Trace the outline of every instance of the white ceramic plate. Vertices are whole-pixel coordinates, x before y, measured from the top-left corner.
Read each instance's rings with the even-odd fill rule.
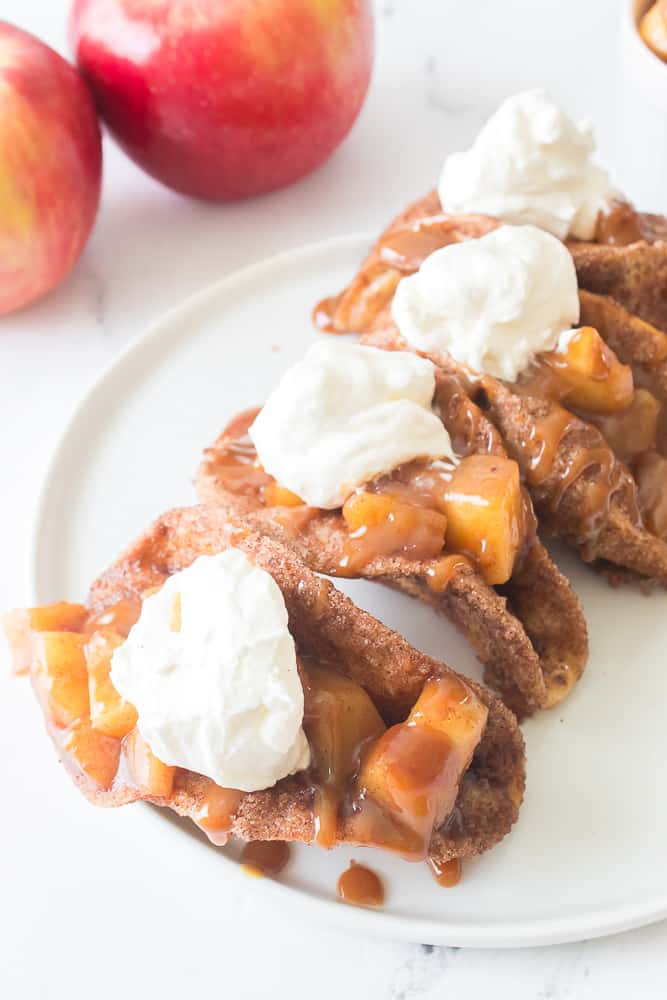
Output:
[[[591,661],[584,679],[564,706],[525,724],[529,765],[527,795],[518,825],[503,843],[480,860],[466,864],[461,885],[448,891],[438,887],[423,865],[411,865],[373,851],[371,865],[385,877],[388,893],[383,911],[350,908],[336,899],[336,880],[352,856],[361,859],[371,851],[298,847],[279,882],[246,879],[235,860],[235,849],[210,849],[182,841],[191,824],[165,822],[166,811],[155,810],[153,837],[172,839],[171,851],[189,850],[196,860],[189,886],[244,877],[251,892],[278,894],[283,901],[347,927],[422,942],[476,947],[533,945],[582,939],[630,928],[667,916],[667,799],[663,774],[667,748],[666,596],[612,590],[568,555],[561,559],[584,602],[591,634]],[[230,276],[169,314],[129,348],[102,377],[73,414],[48,471],[38,513],[32,555],[34,601],[83,598],[92,579],[162,510],[195,501],[192,480],[201,452],[234,413],[262,401],[282,371],[299,357],[316,335],[308,322],[311,305],[348,281],[370,242],[365,237],[352,237],[284,254]],[[343,586],[358,603],[403,633],[418,647],[478,677],[476,661],[452,628],[420,604],[371,584],[356,581]]]

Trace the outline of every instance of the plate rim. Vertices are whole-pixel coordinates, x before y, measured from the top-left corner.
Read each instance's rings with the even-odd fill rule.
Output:
[[[254,881],[254,888],[267,900],[299,910],[302,917],[308,910],[325,923],[349,931],[362,931],[373,936],[426,944],[476,948],[534,947],[570,943],[602,937],[656,923],[667,918],[667,898],[662,893],[647,902],[622,904],[568,916],[538,918],[530,921],[511,921],[502,925],[481,919],[473,924],[454,920],[404,916],[383,911],[347,905],[334,897],[327,899],[281,882],[267,878]],[[106,364],[69,411],[48,456],[34,505],[27,551],[27,585],[30,604],[40,603],[40,542],[48,530],[48,511],[51,489],[72,437],[98,394],[117,372],[154,345],[173,324],[186,319],[189,314],[248,280],[261,278],[263,273],[323,254],[372,246],[376,234],[359,232],[307,243],[269,256],[230,272],[181,300],[136,334]],[[248,887],[248,881],[237,862],[220,851],[227,875]],[[168,830],[170,825],[160,817],[159,822]]]

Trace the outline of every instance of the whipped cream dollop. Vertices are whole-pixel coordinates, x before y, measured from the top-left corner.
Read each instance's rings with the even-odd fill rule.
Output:
[[[572,257],[563,243],[548,233],[533,226],[512,226],[504,225],[479,239],[449,245],[431,254],[414,275],[404,278],[398,285],[392,304],[393,318],[403,338],[414,348],[430,353],[445,352],[475,371],[512,381],[529,366],[537,353],[554,349],[561,334],[578,322],[580,309],[576,274]]]
[[[435,370],[432,363],[407,352],[393,352],[331,340],[313,345],[302,360],[286,372],[248,431],[265,471],[312,506],[331,510],[342,505],[355,488],[405,462],[420,458],[454,458],[450,438],[440,418],[431,410],[435,387]]]
[[[606,171],[592,162],[595,145],[590,124],[585,122],[575,123],[542,90],[532,90],[507,98],[483,127],[469,150],[450,155],[445,161],[438,188],[443,211],[454,213],[483,213],[516,224],[532,224],[548,231],[561,239],[571,236],[583,239],[593,239],[599,211],[607,210],[612,199],[621,195],[612,187]]]
[[[191,566],[169,577],[160,591],[144,599],[141,614],[125,642],[112,654],[111,679],[118,692],[138,710],[138,730],[160,761],[204,774],[222,786],[249,792],[270,787],[282,778],[308,766],[311,754],[303,729],[304,697],[282,592],[270,574],[253,564],[242,551],[231,548],[217,555],[199,557]]]

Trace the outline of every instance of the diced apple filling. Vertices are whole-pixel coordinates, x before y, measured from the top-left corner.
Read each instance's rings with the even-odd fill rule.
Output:
[[[128,766],[133,779],[141,793],[156,798],[168,798],[172,792],[175,771],[175,767],[164,764],[154,755],[138,730],[134,728],[126,737],[123,744]]]
[[[264,501],[267,506],[279,506],[292,507],[303,506],[304,502],[299,496],[288,489],[274,482],[270,482],[264,488],[263,495]]]
[[[86,637],[78,632],[46,631],[35,634],[34,646],[35,660],[33,671],[33,678],[36,689],[55,725],[64,728],[89,712],[88,675],[84,650]]]
[[[455,676],[429,679],[406,721],[387,729],[372,746],[363,764],[357,783],[363,795],[359,816],[355,821],[355,835],[362,842],[390,848],[415,858],[426,855],[433,830],[449,815],[454,807],[461,778],[467,769],[485,728],[488,710],[468,687]]]
[[[491,455],[472,455],[462,461],[456,468],[445,496],[447,516],[447,547],[449,551],[470,555],[480,568],[486,582],[492,585],[505,583],[511,576],[515,559],[523,537],[523,508],[518,465],[511,460]]]
[[[626,409],[631,404],[634,387],[632,371],[629,366],[622,364],[593,327],[583,327],[574,332],[562,350],[558,349],[542,354],[541,358],[552,370],[554,374],[566,387],[565,399],[568,405],[587,411],[604,414]]]
[[[93,728],[88,718],[83,717],[76,720],[68,727],[64,744],[65,750],[73,756],[85,774],[103,790],[109,789],[112,785],[119,766],[121,747],[120,740],[104,735]]]
[[[632,402],[628,408],[620,412],[601,416],[592,416],[592,420],[599,428],[617,457],[622,461],[631,462],[640,454],[655,448],[658,433],[661,405],[653,394],[644,389],[637,389],[634,393]]]
[[[114,650],[125,641],[123,636],[109,629],[100,629],[93,634],[86,644],[85,651],[88,673],[91,724],[96,730],[105,735],[121,739],[133,729],[137,721],[137,713],[134,707],[123,699],[114,687],[110,678],[111,660]]]
[[[13,657],[13,671],[18,674],[26,673],[31,668],[35,653],[34,633],[46,631],[78,631],[83,625],[87,612],[84,606],[65,602],[58,602],[48,605],[27,609],[17,609],[5,615],[2,620],[4,628]]]
[[[369,696],[359,684],[335,672],[310,663],[302,667],[305,699],[304,728],[313,754],[312,765],[320,783],[315,803],[316,827],[316,839],[321,846],[332,847],[336,841],[338,808],[345,784],[352,778],[358,765],[360,751],[364,743],[384,732],[385,725]]]
[[[376,493],[361,491],[352,494],[343,506],[343,516],[350,531],[347,553],[351,567],[359,566],[380,555],[403,554],[423,561],[440,555],[444,545],[448,519],[440,512],[406,502],[404,498],[394,496],[389,493]]]

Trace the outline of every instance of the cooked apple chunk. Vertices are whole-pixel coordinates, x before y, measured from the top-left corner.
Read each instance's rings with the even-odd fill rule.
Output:
[[[124,642],[124,637],[110,629],[100,629],[91,636],[85,647],[85,653],[88,670],[91,725],[100,733],[120,739],[128,734],[136,726],[137,714],[135,708],[120,696],[110,678],[111,660],[114,650]]]
[[[56,726],[63,728],[68,726],[77,719],[89,713],[88,675],[84,651],[86,637],[76,632],[54,631],[35,633],[33,678],[38,694],[44,699],[49,715]]]
[[[634,387],[632,371],[629,366],[622,364],[593,327],[583,327],[574,331],[563,347],[542,355],[542,360],[546,362],[565,387],[564,397],[568,405],[595,413],[611,413],[626,409],[631,404]]]
[[[140,792],[153,798],[169,798],[172,792],[175,771],[175,767],[164,764],[154,755],[136,727],[125,737],[124,744],[125,754],[130,772]]]
[[[390,493],[377,493],[365,491],[359,491],[352,494],[343,506],[343,516],[350,531],[348,553],[350,565],[354,568],[377,556],[401,553],[417,559],[433,559],[442,552],[447,528],[447,517],[438,511],[408,503]]]
[[[460,780],[468,767],[486,725],[488,710],[460,679],[449,676],[429,679],[405,722],[391,727],[373,744],[365,760],[358,779],[364,798],[380,807],[381,815],[374,809],[362,806],[357,831],[363,841],[389,847],[407,855],[425,854],[433,830],[451,813],[455,803]],[[381,843],[383,836],[389,843]]]
[[[359,684],[335,672],[310,663],[301,663],[301,670],[304,686],[304,727],[312,753],[312,766],[318,777],[318,788],[314,805],[316,824],[316,839],[320,846],[331,847],[336,843],[339,802],[345,786],[358,767],[360,753],[365,743],[381,734],[386,729],[383,721],[369,696]]]
[[[625,410],[604,416],[590,415],[589,419],[599,428],[617,457],[622,461],[630,463],[639,455],[655,448],[662,406],[653,394],[644,389],[636,389],[630,406]]]
[[[299,496],[288,489],[274,482],[270,482],[264,487],[263,494],[264,500],[267,506],[281,506],[290,507],[303,506],[304,502]]]
[[[121,745],[120,741],[102,734],[93,728],[88,718],[80,718],[71,724],[66,733],[64,744],[65,750],[72,755],[85,774],[103,790],[109,789],[112,785],[119,766]]]
[[[492,585],[504,583],[511,577],[515,559],[523,535],[523,509],[518,465],[512,460],[492,455],[471,455],[460,462],[454,472],[445,496],[447,515],[447,550],[468,555],[478,564],[486,582]]]
[[[382,733],[386,726],[369,696],[359,684],[333,671],[310,664],[304,670],[304,693],[305,701],[304,726],[313,754],[313,765],[321,780],[342,786],[352,775],[357,765],[360,748],[365,741]]]
[[[13,671],[18,674],[26,673],[30,669],[34,656],[34,633],[46,631],[79,631],[85,622],[87,611],[82,605],[65,602],[58,602],[48,605],[27,609],[17,609],[5,615],[2,621],[13,658]]]

